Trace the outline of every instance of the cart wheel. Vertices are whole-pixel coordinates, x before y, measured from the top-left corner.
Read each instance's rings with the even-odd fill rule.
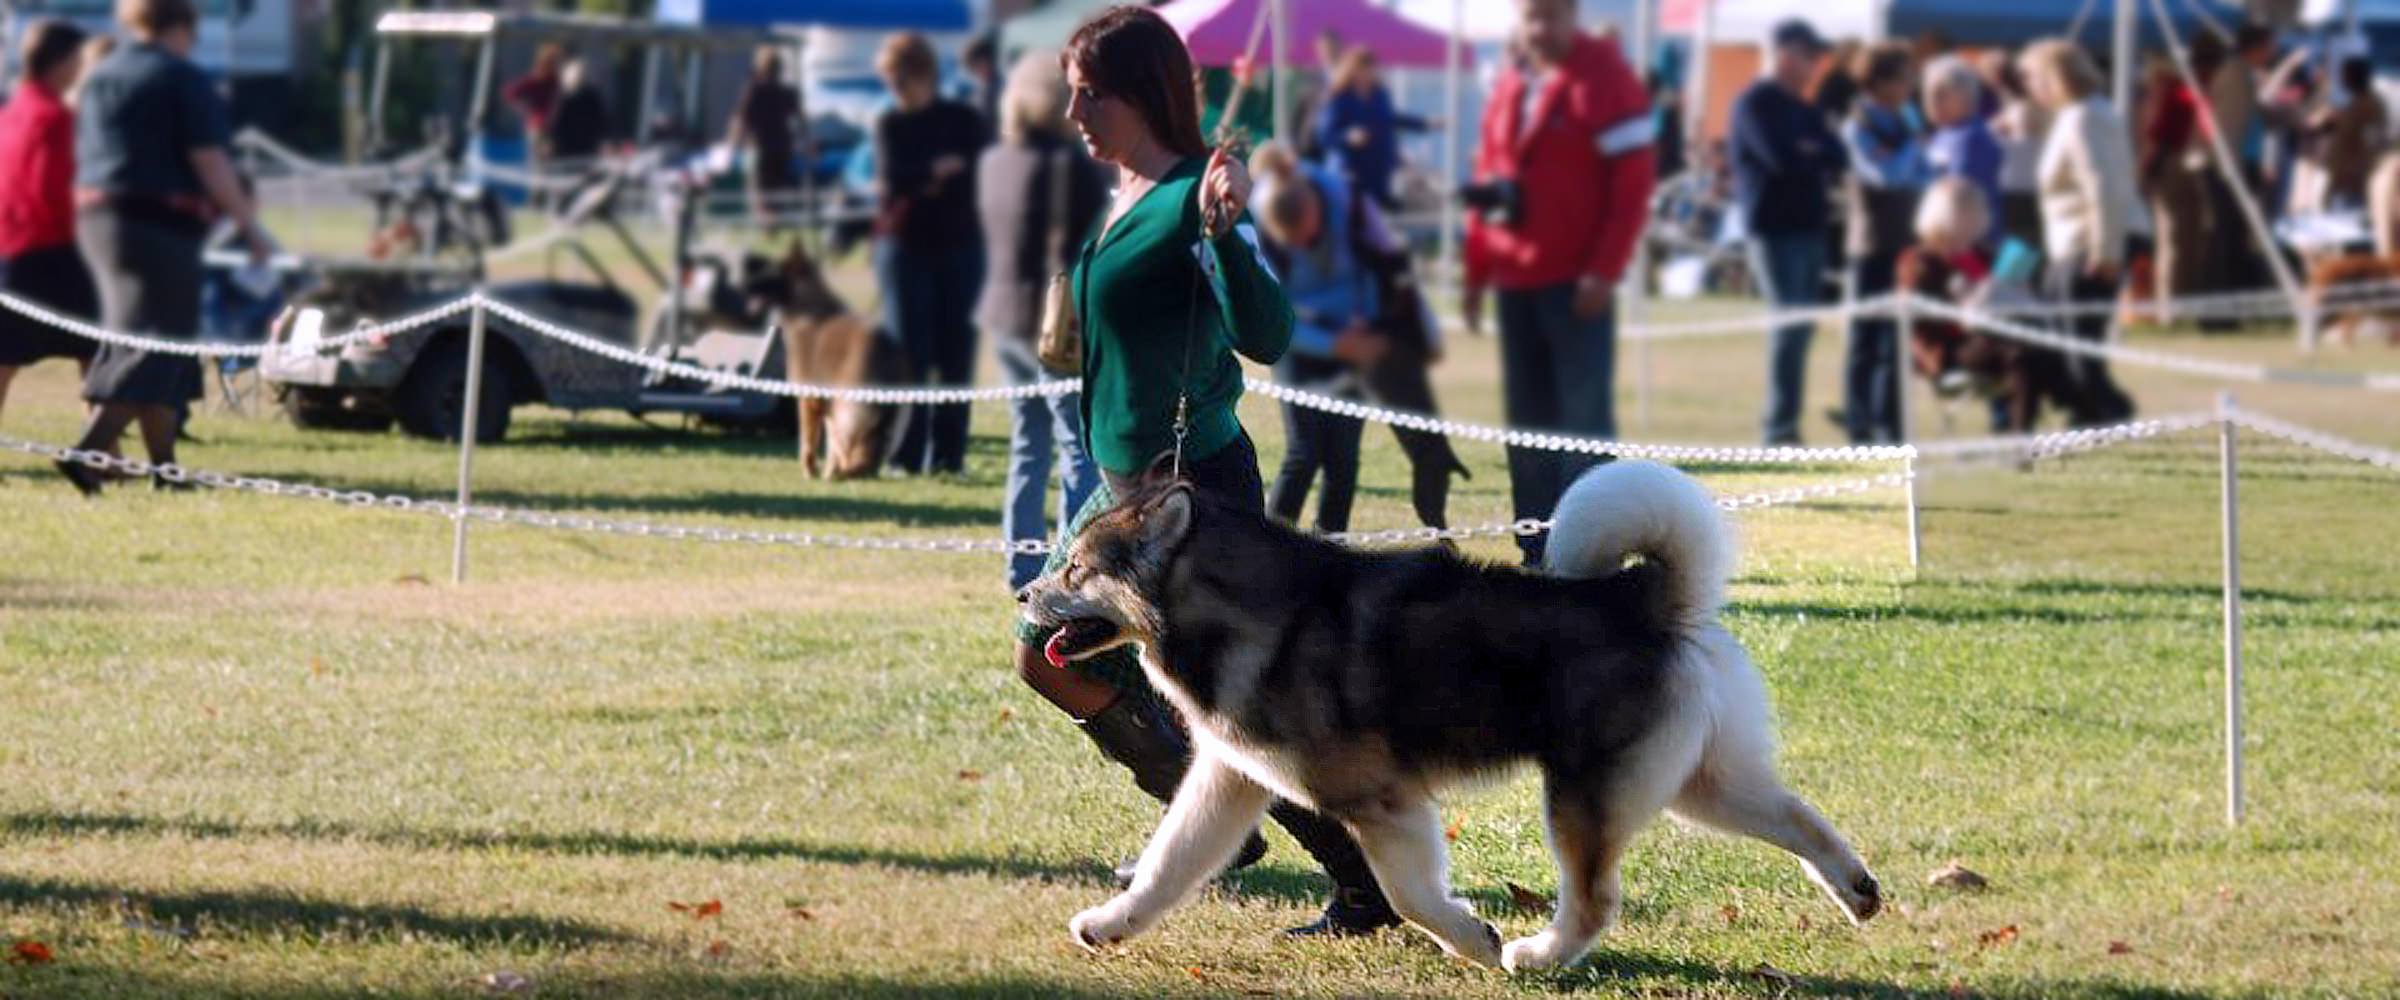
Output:
[[[445,441],[458,441],[467,383],[467,344],[454,340],[421,354],[398,391],[395,408],[403,430],[414,436]],[[487,443],[503,440],[511,418],[513,395],[507,367],[487,354],[483,367],[483,377],[476,424],[476,442]]]

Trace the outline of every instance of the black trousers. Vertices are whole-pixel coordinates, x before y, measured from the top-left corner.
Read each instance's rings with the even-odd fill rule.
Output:
[[[2134,403],[2114,381],[2105,358],[2069,354],[2058,361],[2066,374],[2060,386],[2066,390],[2070,424],[2077,427],[2101,426],[2124,421],[2134,415]],[[2086,274],[2087,256],[2078,252],[2050,262],[2043,276],[2048,297],[2061,304],[2115,303],[2121,283],[2115,279],[2096,279]],[[2108,314],[2095,312],[2066,319],[2062,330],[2076,339],[2093,343],[2106,342],[2110,321]],[[2134,256],[2130,251],[2119,259],[2129,260]]]

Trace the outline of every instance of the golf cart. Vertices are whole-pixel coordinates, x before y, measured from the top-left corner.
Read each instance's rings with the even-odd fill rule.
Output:
[[[303,427],[381,431],[396,422],[410,435],[453,440],[459,435],[467,380],[469,317],[462,313],[430,326],[331,349],[317,346],[316,330],[332,333],[437,308],[474,291],[561,327],[652,357],[741,376],[780,377],[783,345],[769,313],[726,285],[737,268],[727,261],[696,261],[691,247],[694,215],[706,175],[666,168],[654,154],[612,161],[583,176],[542,231],[503,247],[506,212],[478,182],[460,182],[455,152],[414,175],[398,175],[368,194],[377,208],[369,255],[313,255],[281,261],[294,306],[318,315],[277,325],[259,371],[290,418]],[[503,438],[514,406],[536,402],[567,409],[687,414],[730,427],[774,427],[789,419],[789,399],[717,388],[705,381],[667,376],[578,348],[495,318],[489,322],[475,435],[480,442]],[[497,44],[511,37],[680,45],[696,51],[755,46],[759,37],[566,17],[477,13],[394,13],[378,22],[388,65],[391,40],[415,36],[466,39],[480,46],[472,123],[481,120]],[[652,184],[673,221],[675,260],[663,270],[614,210],[628,192],[652,193]],[[616,278],[586,235],[613,236],[606,246],[650,281],[657,299],[646,329],[640,302]],[[491,281],[486,266],[495,260],[539,252],[545,264],[539,277]]]

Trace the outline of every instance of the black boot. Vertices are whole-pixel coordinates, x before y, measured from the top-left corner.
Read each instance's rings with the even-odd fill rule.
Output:
[[[1269,813],[1315,859],[1335,883],[1333,896],[1318,921],[1284,931],[1290,937],[1346,937],[1367,935],[1402,922],[1386,900],[1362,851],[1344,827],[1330,818],[1289,802],[1279,802]]]
[[[1130,769],[1139,788],[1162,803],[1170,803],[1189,765],[1189,743],[1177,722],[1145,692],[1127,692],[1096,714],[1079,722],[1084,731],[1104,755]],[[1253,831],[1227,870],[1243,869],[1261,860],[1268,846],[1260,834]],[[1130,887],[1139,859],[1120,864],[1113,872],[1119,889]]]

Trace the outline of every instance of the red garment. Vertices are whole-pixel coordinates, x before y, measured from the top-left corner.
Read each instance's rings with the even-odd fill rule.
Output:
[[[2171,158],[2181,156],[2187,145],[2206,134],[2200,131],[2208,120],[2202,116],[2200,96],[2188,85],[2176,80],[2161,91],[2143,128],[2143,151],[2142,176],[2145,180],[2155,178],[2161,169],[2173,166]]]
[[[1475,167],[1476,180],[1514,179],[1522,193],[1523,217],[1507,229],[1469,215],[1465,261],[1469,285],[1519,290],[1555,285],[1593,275],[1613,285],[1625,270],[1647,219],[1649,199],[1656,179],[1653,146],[1655,123],[1646,92],[1613,42],[1579,36],[1560,65],[1552,69],[1534,97],[1531,123],[1522,123],[1528,82],[1521,66],[1504,67],[1488,100]]]
[[[0,257],[14,257],[32,251],[75,242],[75,208],[73,190],[75,171],[75,125],[73,112],[39,83],[26,81],[0,111]]]
[[[560,79],[554,75],[529,74],[510,83],[504,88],[503,97],[523,118],[528,131],[534,133],[546,133],[551,116],[558,105],[561,90]]]

